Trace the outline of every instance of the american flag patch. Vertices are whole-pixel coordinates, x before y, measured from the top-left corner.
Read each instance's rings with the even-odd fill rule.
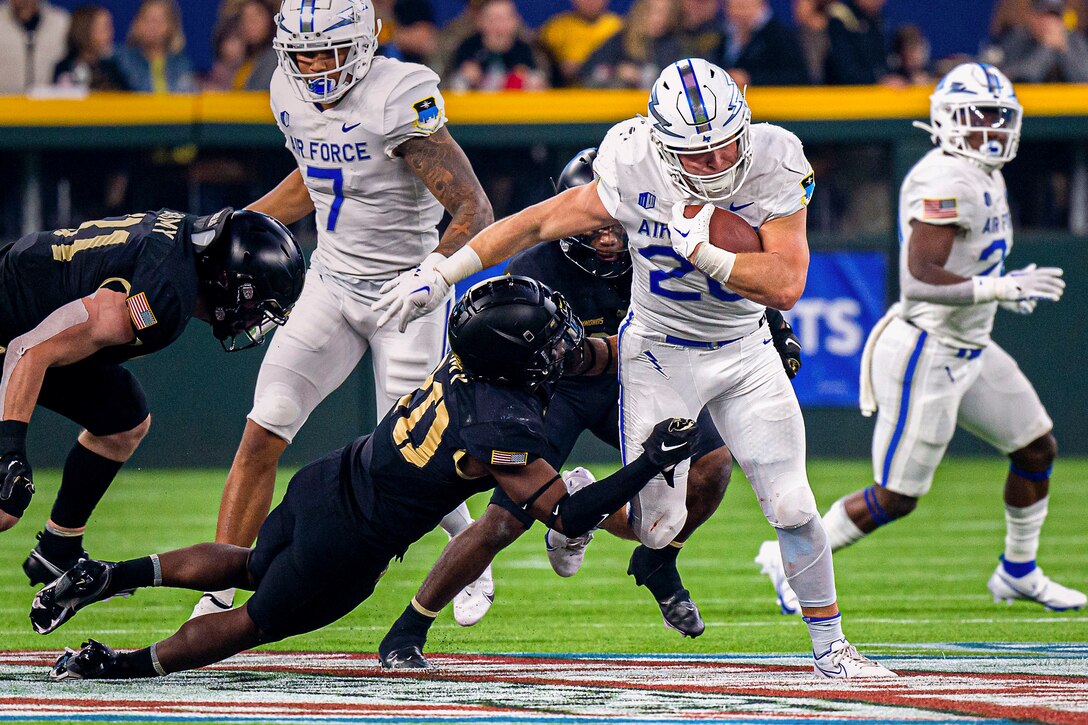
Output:
[[[923,219],[955,219],[958,215],[957,201],[954,197],[944,199],[923,199]]]
[[[495,465],[520,466],[528,465],[528,456],[527,452],[508,452],[496,450],[492,452],[490,464]]]
[[[149,306],[145,293],[142,293],[128,298],[127,303],[129,308],[130,316],[134,325],[137,330],[142,330],[151,326],[157,323],[157,319]]]

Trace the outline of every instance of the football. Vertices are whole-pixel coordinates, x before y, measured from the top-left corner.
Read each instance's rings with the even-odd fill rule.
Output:
[[[762,247],[761,239],[755,229],[742,217],[725,209],[716,207],[711,217],[709,238],[711,243],[716,247],[735,253],[762,252]],[[693,218],[701,209],[702,205],[690,205],[685,208],[684,214],[686,218]]]

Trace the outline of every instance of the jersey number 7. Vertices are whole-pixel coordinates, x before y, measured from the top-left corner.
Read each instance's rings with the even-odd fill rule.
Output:
[[[308,178],[332,180],[334,200],[330,208],[327,220],[326,229],[331,232],[335,230],[340,210],[344,200],[343,189],[343,174],[340,168],[325,168],[307,166],[306,171]]]

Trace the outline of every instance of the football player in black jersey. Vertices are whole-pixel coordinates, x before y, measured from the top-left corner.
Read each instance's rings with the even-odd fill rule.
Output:
[[[453,309],[448,328],[451,352],[419,388],[401,399],[384,417],[374,432],[298,471],[281,502],[262,525],[255,549],[211,543],[114,564],[86,559],[37,594],[30,615],[37,632],[52,632],[82,607],[136,587],[163,585],[201,590],[235,587],[256,591],[242,607],[191,619],[172,637],[137,652],[119,653],[91,640],[78,652],[67,651],[52,669],[53,679],[150,677],[207,665],[257,645],[317,629],[344,616],[369,596],[391,560],[432,529],[454,507],[473,494],[500,486],[521,511],[571,537],[585,533],[639,492],[652,477],[691,456],[699,435],[693,420],[661,420],[646,441],[643,454],[615,474],[571,494],[546,458],[549,448],[543,415],[561,373],[598,374],[606,369],[606,342],[583,338],[582,326],[560,294],[529,278],[513,276],[484,281],[469,290]]]
[[[230,351],[257,343],[266,326],[281,324],[303,288],[304,258],[290,232],[277,221],[260,213],[225,209],[204,218],[169,210],[89,221],[76,228],[36,233],[0,249],[0,478],[0,532],[19,522],[35,490],[26,450],[27,425],[36,404],[49,408],[83,427],[65,463],[61,486],[44,531],[23,567],[32,584],[50,582],[83,557],[82,536],[92,511],[120,469],[149,430],[150,421],[145,396],[136,378],[121,363],[160,350],[176,340],[193,315],[211,323],[213,335]]]
[[[513,257],[506,268],[507,273],[532,277],[563,293],[582,321],[587,335],[605,338],[615,335],[630,305],[631,267],[626,234],[619,224],[589,234],[536,246]],[[385,667],[420,668],[428,666],[422,652],[429,625],[460,589],[474,581],[501,550],[522,535],[534,521],[497,488],[483,516],[448,544],[408,608],[395,623],[379,647],[379,658]],[[683,543],[718,508],[728,483],[733,460],[706,410],[699,416],[700,442],[694,453],[688,480],[687,521],[673,544],[657,551],[640,544],[633,552],[628,571],[639,585],[647,586],[660,608],[665,624],[685,636],[699,637],[705,626],[677,571],[676,560]],[[592,377],[567,377],[560,381],[544,418],[548,443],[547,461],[558,470],[567,459],[580,435],[586,430],[619,451],[619,384],[615,374]],[[562,576],[571,576],[578,570],[593,531],[574,538],[548,530],[544,539],[553,568]],[[768,322],[788,375],[792,378],[800,367],[800,345],[780,313],[768,309]],[[593,164],[595,147],[578,152],[564,168],[556,184],[556,193],[594,181]],[[606,520],[601,527],[624,539],[637,541],[622,509]],[[593,479],[584,468],[566,473],[569,489]]]

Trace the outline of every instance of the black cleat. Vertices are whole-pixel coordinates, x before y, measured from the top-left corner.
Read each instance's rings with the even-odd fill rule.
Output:
[[[406,669],[427,670],[434,669],[433,665],[425,658],[419,646],[415,645],[407,645],[383,654],[379,651],[379,661],[382,669]]]
[[[49,584],[77,564],[79,560],[89,558],[89,554],[84,550],[72,558],[52,560],[43,553],[39,542],[32,550],[22,566],[32,586]],[[37,537],[40,541],[42,537],[42,532],[38,532]]]
[[[665,626],[678,632],[683,636],[694,638],[702,634],[705,629],[705,625],[698,609],[686,589],[681,589],[666,600],[658,602],[663,618]]]
[[[30,619],[35,630],[40,634],[47,634],[54,631],[73,616],[80,609],[88,605],[121,593],[108,591],[116,564],[87,559],[83,559],[68,571],[37,593],[32,604]]]
[[[54,681],[59,681],[69,679],[101,679],[107,676],[115,661],[117,656],[113,649],[95,640],[91,639],[83,643],[82,648],[77,652],[67,648],[51,669],[49,678]]]

